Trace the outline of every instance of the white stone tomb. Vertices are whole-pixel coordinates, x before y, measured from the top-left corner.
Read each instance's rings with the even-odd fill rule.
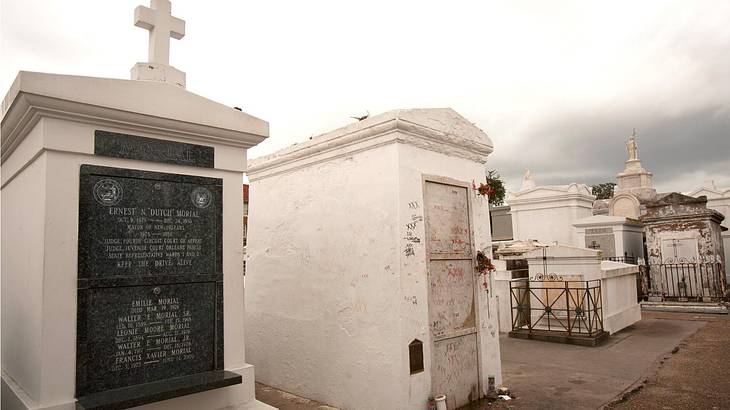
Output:
[[[1,141],[2,149],[2,409],[76,409],[77,337],[77,284],[79,264],[80,174],[81,164],[222,179],[222,222],[223,324],[223,368],[242,375],[243,383],[144,405],[145,409],[239,409],[272,408],[254,399],[254,369],[244,358],[244,300],[242,254],[242,177],[246,167],[246,150],[268,137],[268,122],[186,91],[183,83],[168,75],[151,79],[158,81],[138,81],[25,72],[20,72],[2,103]],[[162,140],[169,146],[178,143],[195,144],[214,149],[214,161],[205,167],[182,164],[178,161],[163,162],[96,155],[95,134],[100,130]],[[165,63],[167,52],[164,45],[150,50],[150,56],[165,56],[160,62]],[[169,18],[169,1],[152,0],[153,9],[163,6]],[[153,26],[159,31],[165,16],[155,15]],[[147,21],[152,11],[141,8],[139,21]],[[165,42],[169,40],[167,31],[162,33]]]
[[[576,244],[576,235],[572,226],[573,222],[592,215],[592,208],[595,198],[586,185],[576,183],[554,186],[536,186],[530,173],[526,173],[523,185],[524,189],[517,192],[510,192],[507,196],[506,201],[510,207],[512,219],[513,239],[518,240],[535,240],[545,243],[557,242],[561,244]]]
[[[364,409],[425,409],[429,397],[446,393],[450,410],[486,393],[490,376],[501,382],[500,354],[495,303],[474,270],[476,251],[483,250],[491,257],[488,200],[477,194],[472,185],[485,180],[485,161],[493,146],[487,135],[451,109],[394,110],[317,137],[250,163],[251,197],[247,263],[247,351],[261,382],[341,408]]]

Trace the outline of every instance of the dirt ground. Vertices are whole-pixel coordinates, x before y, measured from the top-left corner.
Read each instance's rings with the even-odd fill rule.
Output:
[[[614,409],[730,409],[730,315],[718,315],[709,320],[707,325],[681,343],[677,351],[664,357],[656,365],[656,371],[649,375],[634,391],[627,394],[623,400],[608,407]],[[676,319],[681,316],[686,320],[690,320],[697,315],[665,314],[657,314],[655,316]],[[707,315],[703,315],[702,320],[706,320]]]

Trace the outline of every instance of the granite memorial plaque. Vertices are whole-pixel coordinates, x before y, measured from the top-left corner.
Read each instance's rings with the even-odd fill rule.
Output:
[[[585,238],[585,244],[586,248],[599,249],[603,252],[603,257],[615,257],[615,237],[612,228],[590,228],[586,229]]]
[[[83,165],[80,174],[79,215],[77,352],[76,388],[80,403],[100,403],[116,400],[114,406],[136,405],[174,396],[169,389],[188,392],[204,390],[198,382],[204,380],[209,389],[232,384],[241,377],[223,370],[222,186],[222,179]],[[148,395],[134,390],[133,386],[143,386]],[[133,401],[124,401],[125,394],[135,397]],[[207,375],[199,380],[195,380],[195,375]]]
[[[94,149],[94,155],[150,161],[209,168],[214,168],[214,148],[207,146],[151,138],[99,130],[95,130]]]

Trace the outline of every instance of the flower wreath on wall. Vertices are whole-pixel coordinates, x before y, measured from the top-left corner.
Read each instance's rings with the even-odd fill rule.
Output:
[[[475,181],[472,181],[472,187],[475,192],[479,195],[483,197],[487,197],[491,196],[494,192],[494,189],[489,185],[481,182],[477,188]]]
[[[475,267],[478,273],[483,279],[482,285],[485,291],[489,291],[488,275],[492,272],[496,270],[495,266],[493,265],[491,259],[481,250],[477,252],[476,263],[477,263],[476,267]]]

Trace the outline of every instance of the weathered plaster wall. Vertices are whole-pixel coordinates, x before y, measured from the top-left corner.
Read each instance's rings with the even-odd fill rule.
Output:
[[[342,408],[373,409],[424,409],[431,395],[432,345],[429,317],[429,287],[425,241],[424,177],[435,176],[468,185],[484,179],[484,160],[492,148],[486,136],[450,109],[400,110],[378,115],[252,162],[250,220],[247,253],[247,358],[257,366],[257,375],[262,382]],[[477,305],[479,360],[482,388],[486,389],[488,375],[501,379],[495,309],[486,291],[480,291]],[[475,248],[490,251],[491,245],[487,198],[476,197],[468,190]],[[410,375],[408,344],[416,338],[424,343],[424,371]]]
[[[247,347],[249,360],[257,366],[257,377],[261,382],[336,406],[354,405],[343,393],[363,399],[359,404],[363,408],[387,408],[394,403],[405,405],[399,394],[401,387],[392,380],[408,380],[402,375],[403,361],[399,312],[404,304],[399,276],[400,228],[397,224],[399,205],[396,145],[389,145],[251,182],[250,224],[247,251]],[[362,392],[379,392],[369,396]]]
[[[484,165],[479,163],[452,157],[399,143],[399,207],[401,221],[408,221],[413,214],[423,215],[423,211],[411,209],[413,201],[423,204],[423,175],[446,177],[469,184],[473,181],[484,180]],[[407,358],[407,343],[417,335],[419,339],[424,341],[424,354],[427,368],[429,366],[432,342],[429,331],[428,316],[428,293],[426,273],[426,255],[423,243],[416,250],[416,254],[410,258],[403,251],[410,241],[404,239],[400,239],[401,283],[403,291],[403,339],[401,343],[403,355]],[[477,313],[479,353],[481,382],[484,394],[488,376],[495,376],[497,384],[501,383],[501,366],[498,335],[497,301],[492,290],[488,293],[480,286],[477,292]],[[482,250],[491,256],[491,239],[488,202],[487,198],[476,195],[470,189],[474,251]],[[419,377],[411,376],[409,390],[424,397],[430,394],[430,384],[418,382]],[[409,408],[418,409],[423,408],[423,399],[409,402]],[[409,227],[405,223],[400,223],[400,238],[406,238]],[[416,228],[419,235],[424,238],[423,224],[418,224]],[[407,374],[409,364],[405,363],[401,374]],[[415,299],[420,300],[418,308],[412,303]],[[424,372],[424,381],[428,382],[428,372]],[[494,287],[494,281],[489,279],[488,284]],[[416,291],[411,295],[407,294],[407,290]]]
[[[423,409],[430,394],[431,339],[429,330],[423,198],[423,175],[445,176],[468,183],[484,176],[484,165],[403,144],[390,144],[258,180],[252,180],[247,271],[247,347],[249,360],[256,366],[258,379],[265,383],[340,407],[365,409],[402,408]],[[486,292],[479,292],[480,362],[485,383],[489,374],[501,379],[495,305]],[[476,248],[489,250],[491,245],[487,198],[472,198],[472,215]],[[424,372],[409,375],[408,345],[414,338],[424,342]]]
[[[662,241],[673,239],[687,239],[689,238],[697,240],[697,254],[700,259],[706,258],[710,258],[714,261],[721,250],[717,245],[722,243],[720,238],[719,229],[713,227],[709,221],[701,218],[685,219],[677,221],[667,221],[659,223],[647,223],[646,228],[647,238],[646,242],[649,262],[651,264],[661,264],[668,260],[672,255],[662,255]]]

